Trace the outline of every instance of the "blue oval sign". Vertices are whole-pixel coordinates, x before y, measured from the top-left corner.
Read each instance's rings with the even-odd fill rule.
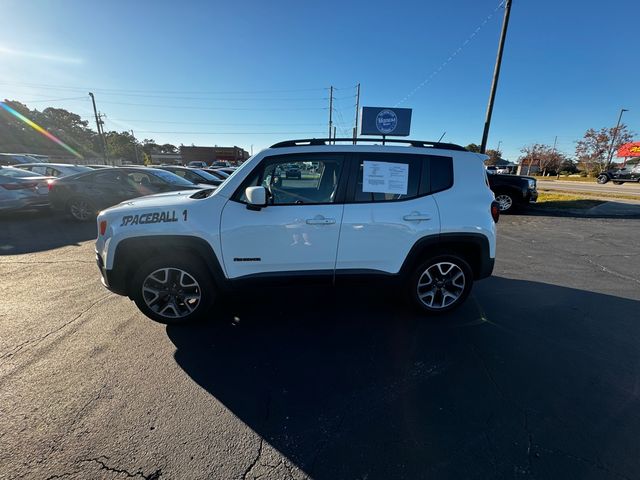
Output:
[[[392,133],[397,127],[398,121],[396,113],[391,110],[386,109],[379,112],[376,117],[376,127],[380,133],[384,135]]]

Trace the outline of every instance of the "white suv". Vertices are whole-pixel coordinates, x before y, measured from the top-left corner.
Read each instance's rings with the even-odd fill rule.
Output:
[[[498,209],[486,178],[483,161],[487,158],[456,145],[416,141],[386,141],[387,145],[362,145],[373,140],[358,140],[356,145],[342,141],[314,139],[281,142],[249,159],[217,189],[159,194],[127,201],[101,212],[98,217],[97,260],[105,287],[131,298],[148,317],[167,324],[204,318],[216,297],[255,281],[300,283],[301,279],[336,284],[346,277],[376,277],[403,285],[413,302],[426,313],[446,312],[460,305],[470,292],[473,281],[490,275],[494,266]],[[294,167],[301,173],[293,179],[285,174]]]

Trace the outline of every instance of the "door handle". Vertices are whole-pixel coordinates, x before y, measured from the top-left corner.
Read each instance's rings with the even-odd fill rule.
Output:
[[[411,214],[403,216],[403,220],[408,221],[419,221],[430,220],[432,216],[425,214],[421,214],[418,212],[412,212]]]
[[[322,216],[317,216],[311,219],[306,219],[306,223],[310,225],[326,225],[335,224],[336,220],[332,218],[326,218]]]

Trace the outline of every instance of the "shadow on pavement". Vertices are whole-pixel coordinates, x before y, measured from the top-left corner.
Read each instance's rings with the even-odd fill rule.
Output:
[[[6,213],[0,213],[0,255],[22,254],[50,250],[69,245],[78,245],[82,242],[96,238],[96,221],[89,221],[85,223],[78,223],[63,215],[53,213],[49,210],[35,210]]]
[[[599,478],[640,478],[637,436],[640,429],[640,348],[640,302],[535,282],[494,277],[477,283],[470,299],[454,313],[428,320],[401,304],[393,293],[375,290],[275,290],[245,297],[219,306],[213,322],[197,326],[167,327],[167,334],[176,347],[175,359],[190,377],[291,462],[315,479],[464,478]],[[270,468],[266,459],[257,458],[254,473]]]
[[[518,213],[531,216],[562,217],[603,219],[640,219],[640,205],[611,201],[599,201],[595,203],[593,200],[576,200],[568,202],[573,207],[566,207],[566,202],[546,202],[542,204],[528,205],[521,209]]]

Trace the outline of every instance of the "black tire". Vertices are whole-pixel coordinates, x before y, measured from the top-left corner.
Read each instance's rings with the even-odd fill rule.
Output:
[[[495,193],[495,201],[498,203],[501,214],[506,214],[513,213],[517,208],[517,204],[516,200],[511,192],[500,191]]]
[[[621,185],[625,183],[623,182],[617,181],[613,181],[613,184],[616,185]]]
[[[159,256],[148,261],[138,268],[132,281],[130,295],[140,310],[148,317],[157,322],[165,324],[184,324],[205,320],[216,297],[216,289],[209,271],[195,258],[187,253],[177,252],[173,255]],[[197,301],[193,298],[184,297],[198,297]]]
[[[408,292],[413,303],[423,312],[429,314],[441,314],[452,310],[463,304],[472,289],[473,281],[473,272],[468,263],[462,258],[454,254],[442,254],[431,258],[419,265],[409,279]],[[447,300],[447,293],[455,296],[454,300]],[[433,295],[429,296],[432,290]],[[448,271],[449,266],[453,266]]]
[[[608,176],[603,174],[601,175],[599,175],[596,180],[598,184],[606,184],[609,180]]]
[[[97,211],[91,200],[86,197],[81,196],[77,196],[70,199],[67,203],[66,210],[73,220],[80,222],[86,222],[94,220],[97,214]]]

